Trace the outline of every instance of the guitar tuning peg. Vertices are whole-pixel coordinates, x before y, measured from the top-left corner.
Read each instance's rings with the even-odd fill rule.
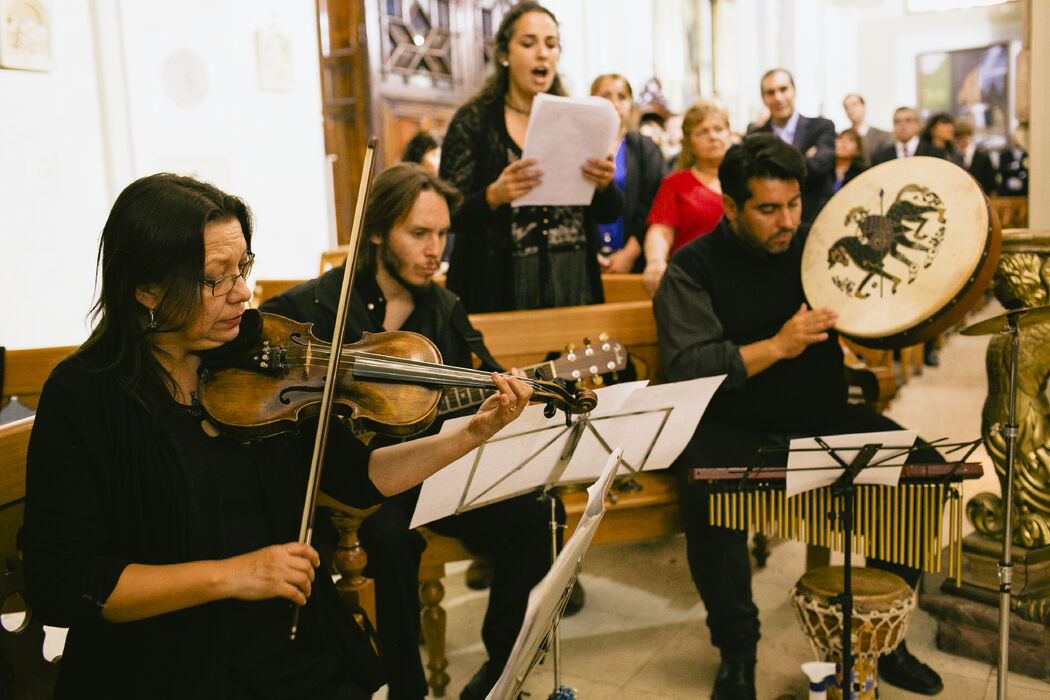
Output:
[[[566,344],[565,348],[567,352],[572,352],[575,348],[574,344],[570,342]]]
[[[584,341],[585,345],[589,346],[593,344],[592,343],[590,337],[584,337]]]
[[[595,386],[600,386],[604,385],[604,380],[602,376],[600,375],[596,375],[598,376],[593,377],[592,381]]]
[[[599,341],[603,342],[608,340],[609,336],[607,332],[603,332],[599,334]]]

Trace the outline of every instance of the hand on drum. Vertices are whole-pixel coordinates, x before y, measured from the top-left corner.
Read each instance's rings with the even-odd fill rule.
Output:
[[[503,170],[497,180],[490,184],[486,191],[486,198],[493,209],[508,203],[526,194],[542,182],[543,172],[534,168],[537,163],[535,159],[518,160],[510,164]]]
[[[581,171],[585,179],[593,183],[598,190],[606,188],[612,180],[615,173],[615,165],[612,154],[603,159],[588,158],[585,164],[581,167]]]
[[[794,358],[801,354],[808,346],[826,340],[828,336],[827,330],[835,325],[837,318],[837,313],[829,309],[810,310],[804,302],[799,309],[782,327],[774,339],[782,354],[784,359]]]
[[[244,600],[261,600],[279,597],[285,598],[299,605],[304,605],[311,593],[312,583],[315,577],[315,570],[320,564],[318,553],[309,545],[296,542],[275,545],[227,559],[223,562],[227,567],[227,596]]]

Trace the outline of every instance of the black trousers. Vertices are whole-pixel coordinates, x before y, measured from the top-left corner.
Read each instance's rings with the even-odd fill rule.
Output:
[[[690,467],[722,467],[758,465],[758,447],[788,444],[791,438],[859,432],[872,432],[901,429],[895,422],[861,405],[849,405],[825,419],[812,430],[785,434],[719,423],[702,421],[685,454],[677,463],[681,501],[687,541],[687,557],[692,577],[705,606],[712,644],[719,648],[724,658],[754,659],[760,636],[758,610],[752,599],[750,556],[747,547],[747,533],[710,525],[708,509],[709,486],[702,482],[688,483]],[[868,566],[889,571],[902,577],[913,588],[917,585],[922,571],[887,561],[868,559]],[[908,461],[914,463],[939,463],[945,460],[927,444],[925,449],[913,452]]]
[[[493,577],[487,610],[482,626],[482,638],[489,657],[488,672],[497,674],[505,665],[523,620],[529,593],[550,567],[550,505],[535,494],[527,494],[431,523],[428,527],[440,534],[459,538],[470,552],[491,558],[493,565]],[[388,679],[390,700],[425,698],[428,691],[419,649],[420,617],[418,570],[425,543],[421,535],[408,527],[419,492],[416,488],[387,500],[379,509],[364,521],[359,531],[359,538],[369,558],[365,574],[375,580],[377,628],[384,668]],[[556,504],[559,522],[564,523],[564,511],[559,500]]]

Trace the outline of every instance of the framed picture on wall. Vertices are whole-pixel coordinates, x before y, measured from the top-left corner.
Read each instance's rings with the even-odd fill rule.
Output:
[[[11,69],[46,71],[51,68],[51,21],[49,0],[0,0],[0,67]]]
[[[975,141],[989,149],[1003,148],[1007,143],[1011,116],[1009,112],[1009,48],[1006,42],[978,48],[922,53],[917,58],[918,86],[918,106],[923,119],[940,112],[946,112],[955,117],[967,116],[973,120]]]

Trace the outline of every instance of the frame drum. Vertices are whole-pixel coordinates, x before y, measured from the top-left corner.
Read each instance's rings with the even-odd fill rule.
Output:
[[[884,349],[908,346],[928,340],[960,320],[980,300],[996,269],[1001,247],[1001,228],[978,184],[966,171],[944,159],[919,156],[892,160],[869,169],[847,184],[826,204],[814,222],[804,246],[801,275],[804,291],[811,308],[831,308],[839,314],[836,329],[844,336],[864,346]]]

